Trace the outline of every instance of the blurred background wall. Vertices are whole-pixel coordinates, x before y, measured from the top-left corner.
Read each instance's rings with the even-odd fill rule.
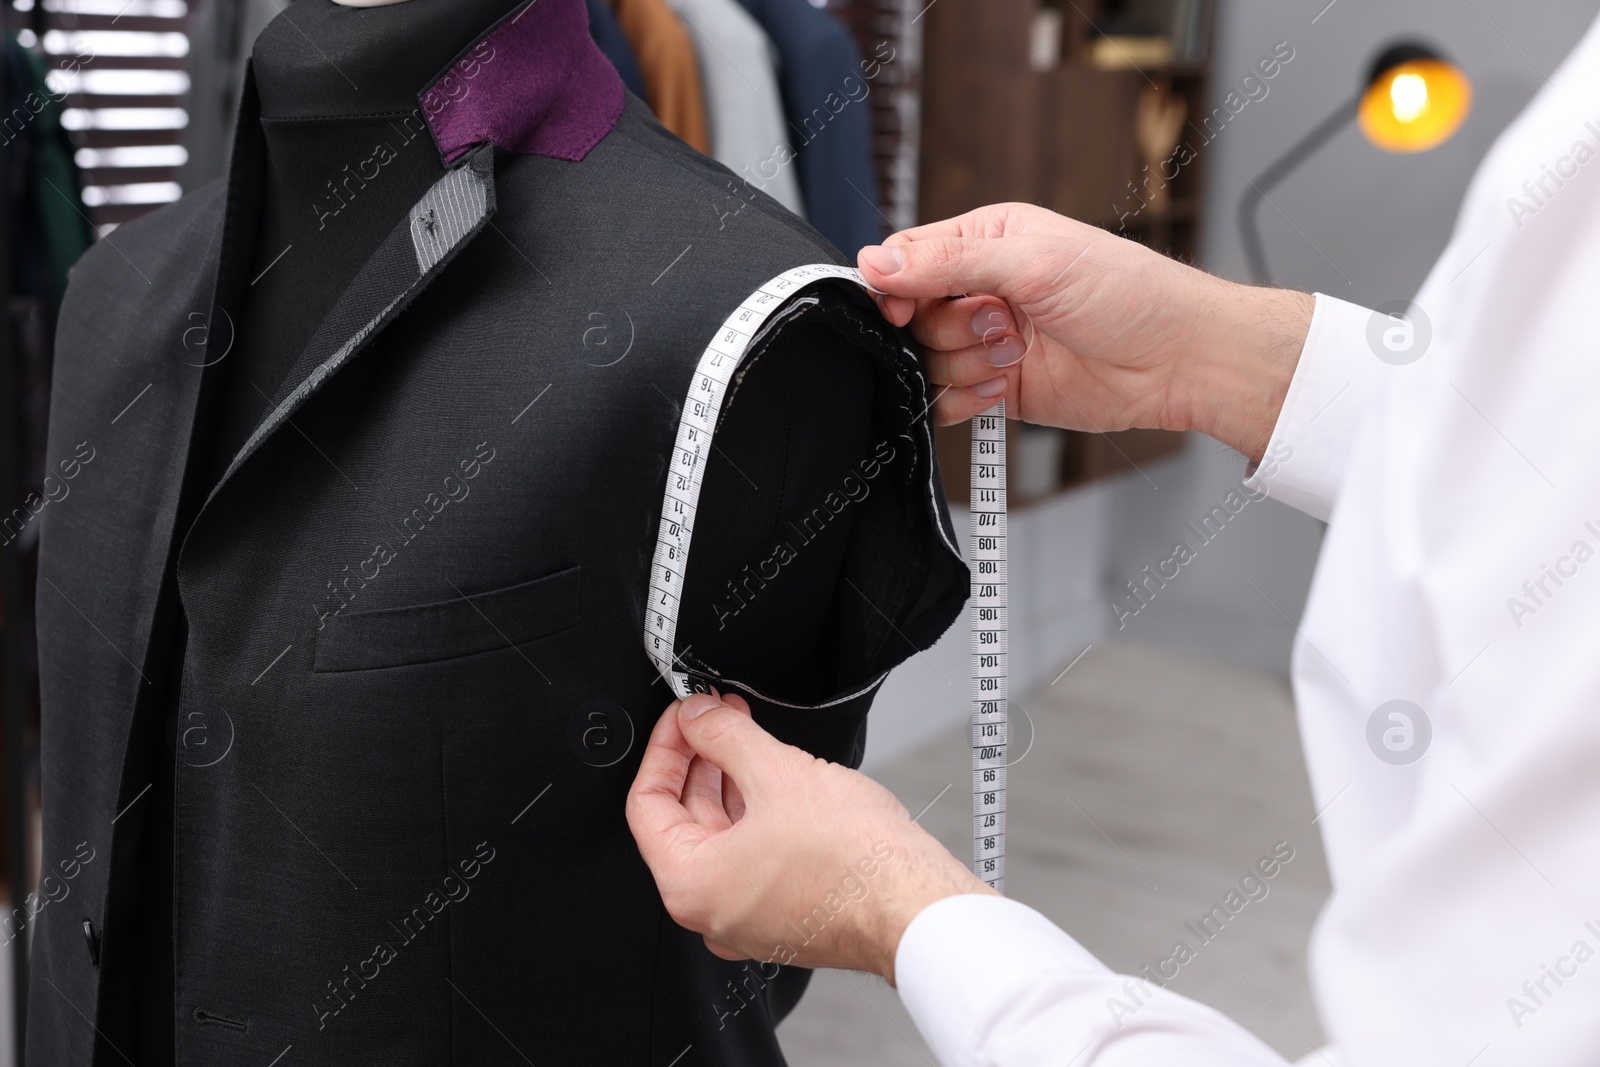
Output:
[[[1461,131],[1438,148],[1416,155],[1397,155],[1374,148],[1352,123],[1271,194],[1272,205],[1260,211],[1263,238],[1274,282],[1372,307],[1414,295],[1451,234],[1458,207],[1476,165],[1503,128],[1518,114],[1596,17],[1596,0],[1343,0],[1327,1],[1227,0],[1218,11],[1211,86],[1214,105],[1281,42],[1288,42],[1296,56],[1270,84],[1267,96],[1248,105],[1211,145],[1200,266],[1238,280],[1248,277],[1234,215],[1246,185],[1356,87],[1377,48],[1396,37],[1431,41],[1469,73],[1474,85],[1475,107]],[[1129,640],[1161,642],[1285,674],[1293,631],[1286,620],[1299,620],[1321,536],[1321,524],[1272,500],[1247,511],[1126,628]],[[1115,490],[1107,574],[1112,589],[1167,553],[1183,523],[1209,510],[1242,477],[1242,458],[1207,439],[1196,438],[1179,458],[1152,475],[1160,491],[1140,477],[1121,477]]]
[[[1227,278],[1249,280],[1236,221],[1237,204],[1252,180],[1359,87],[1376,52],[1395,39],[1427,41],[1463,67],[1472,79],[1476,104],[1462,129],[1440,147],[1412,156],[1381,151],[1350,124],[1276,188],[1258,217],[1273,282],[1373,306],[1412,296],[1449,238],[1459,203],[1478,161],[1596,17],[1597,0],[1549,0],[1531,6],[1504,0],[1224,0],[1217,8],[1204,85],[1189,109],[1192,121],[1223,105],[1228,93],[1253,98],[1197,151],[1196,229],[1128,226],[1129,236],[1167,240],[1173,252]],[[1036,588],[1013,587],[1023,619],[1012,628],[1043,647],[1024,647],[1013,666],[1013,693],[1049,680],[1090,643],[1112,641],[1157,645],[1287,676],[1292,643],[1321,542],[1323,524],[1272,500],[1251,505],[1134,616],[1119,618],[1112,606],[1145,569],[1170,556],[1176,540],[1196,541],[1185,526],[1211,512],[1245,475],[1245,458],[1206,438],[1189,434],[1180,446],[1156,445],[1144,459],[1137,442],[1122,441],[1107,470],[1074,484],[1042,514],[1015,500],[1024,532],[1013,573],[1033,575]],[[984,142],[935,122],[936,92],[924,94],[923,217],[1003,198],[1032,200],[1116,228],[1117,216],[1141,203],[1121,182],[1094,182],[1060,163],[1032,185],[1008,175],[964,177],[961,190],[930,205],[929,161],[955,141],[961,153],[1034,162],[1035,154],[1015,141],[1031,123],[1046,140],[1074,117],[1052,118],[1045,103],[1013,87],[1020,63],[1007,62],[1006,39],[1027,32],[1026,20],[1048,5],[1002,0],[984,11],[1017,10],[1000,30],[965,27],[977,50],[997,51],[993,81],[967,76],[954,90],[1012,101],[1015,123],[992,123]],[[869,760],[888,760],[965,716],[964,701],[942,679],[964,674],[964,630],[929,654],[939,667],[913,660],[892,679],[875,713]],[[1086,141],[1043,147],[1069,156],[1100,153],[1124,131],[1085,127]],[[1292,53],[1261,91],[1243,87],[1261,59]],[[929,28],[924,79],[939,80],[939,26]],[[1128,95],[1143,88],[1136,74],[1112,105],[1131,113]],[[924,21],[937,15],[969,0],[937,0]],[[1083,5],[1062,3],[1068,34]],[[966,462],[958,444],[942,457],[951,469]],[[1045,93],[1099,92],[1070,81]],[[1187,178],[1179,178],[1173,209],[1181,217]],[[1118,143],[1130,174],[1137,168],[1128,146]],[[974,6],[967,18],[998,21]],[[963,498],[959,486],[950,495],[958,512]]]

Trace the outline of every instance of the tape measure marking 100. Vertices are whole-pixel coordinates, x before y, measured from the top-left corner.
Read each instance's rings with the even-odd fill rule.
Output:
[[[686,698],[696,689],[674,649],[683,587],[705,466],[727,389],[748,348],[771,315],[805,286],[824,279],[842,279],[865,285],[856,269],[828,264],[795,267],[762,285],[731,313],[700,357],[683,405],[668,474],[651,575],[643,638],[647,652],[678,698]],[[975,869],[981,880],[1003,891],[1007,727],[1006,522],[1004,403],[972,419],[972,535],[971,539],[972,753]]]

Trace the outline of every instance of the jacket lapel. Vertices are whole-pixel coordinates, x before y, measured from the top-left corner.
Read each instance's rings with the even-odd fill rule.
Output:
[[[157,446],[165,453],[144,454],[140,468],[158,479],[141,495],[160,502],[150,527],[150,539],[141,554],[146,570],[137,586],[145,602],[133,620],[133,660],[144,665],[140,673],[146,683],[165,667],[166,648],[155,637],[163,628],[161,594],[175,551],[203,499],[201,479],[208,464],[208,424],[221,383],[217,368],[233,343],[243,287],[243,273],[253,257],[264,147],[259,137],[251,137],[257,106],[254,81],[247,65],[224,202],[202,258],[191,293],[180,308],[210,308],[201,342],[190,348],[197,316],[187,315],[183,355],[176,361],[166,356],[163,369],[175,386],[157,423],[165,429]],[[157,337],[169,334],[171,330],[152,330]]]
[[[357,355],[439,276],[452,259],[483,229],[495,211],[494,145],[486,143],[478,147],[427,192],[396,225],[345,290],[268,404],[268,413],[246,441],[208,498],[208,504],[237,471],[324,383]]]

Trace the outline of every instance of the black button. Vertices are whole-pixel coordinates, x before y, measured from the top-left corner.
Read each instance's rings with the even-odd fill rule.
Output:
[[[101,937],[96,932],[90,919],[84,918],[82,922],[82,927],[91,963],[97,968],[99,964],[101,952]]]

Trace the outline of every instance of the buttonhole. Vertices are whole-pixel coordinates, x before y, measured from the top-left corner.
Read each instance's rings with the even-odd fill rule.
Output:
[[[101,948],[101,937],[94,929],[91,920],[85,916],[82,922],[82,927],[89,955],[93,966],[98,967],[100,962]]]
[[[196,1023],[202,1025],[215,1025],[243,1033],[248,1031],[248,1022],[243,1020],[236,1020],[222,1016],[197,1008],[192,1013]]]

